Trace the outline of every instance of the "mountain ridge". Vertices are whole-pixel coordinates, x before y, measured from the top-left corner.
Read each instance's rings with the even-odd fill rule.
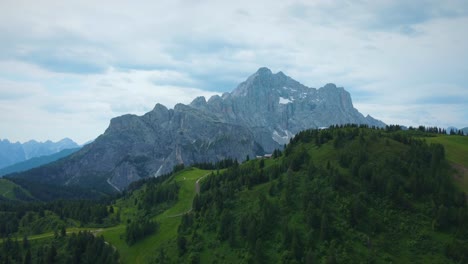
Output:
[[[21,162],[28,160],[32,158],[54,154],[61,151],[65,149],[77,148],[80,145],[68,138],[64,138],[56,142],[49,140],[43,142],[35,140],[30,140],[23,143],[18,142],[12,142],[7,139],[0,139],[0,169]]]
[[[335,124],[352,123],[383,127],[384,123],[369,116],[365,117],[354,108],[350,94],[342,87],[338,87],[334,84],[330,83],[319,89],[308,87],[280,72],[274,74],[267,68],[261,68],[237,86],[231,93],[225,93],[221,96],[213,95],[208,101],[203,97],[195,98],[190,105],[196,108],[203,110],[207,113],[214,113],[220,119],[226,122],[239,122],[251,127],[261,126],[265,127],[272,123],[279,124],[278,129],[270,129],[267,133],[271,135],[275,133],[286,138],[280,142],[275,142],[281,145],[285,144],[292,135],[306,128],[315,127],[325,127]],[[267,151],[272,152],[274,148],[273,143],[258,138],[256,139],[268,145]],[[336,116],[322,115],[327,112],[335,111]],[[314,113],[316,107],[318,111]]]
[[[343,88],[330,83],[319,89],[309,88],[281,72],[274,74],[267,68],[261,68],[237,86],[232,92],[213,96],[207,100],[203,97],[195,98],[189,105],[177,104],[171,110],[158,102],[151,111],[141,116],[129,114],[112,118],[106,131],[93,142],[85,146],[79,151],[61,161],[61,164],[51,164],[33,172],[20,173],[14,177],[32,178],[45,182],[52,180],[61,185],[78,185],[93,188],[97,182],[107,184],[122,190],[132,182],[146,177],[157,176],[171,172],[174,166],[182,163],[188,165],[195,163],[212,162],[229,158],[243,160],[248,156],[262,155],[283,147],[295,133],[309,128],[326,127],[330,125],[352,123],[383,127],[384,123],[371,117],[365,117],[353,107],[350,94]]]

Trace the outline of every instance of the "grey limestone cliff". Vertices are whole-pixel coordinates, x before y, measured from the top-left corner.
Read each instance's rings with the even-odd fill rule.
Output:
[[[212,162],[227,158],[242,160],[248,155],[253,156],[271,152],[276,148],[281,148],[295,134],[302,130],[310,128],[324,127],[334,124],[354,123],[375,126],[385,126],[382,122],[361,114],[353,107],[350,94],[343,89],[332,84],[328,84],[319,89],[306,87],[281,72],[274,74],[267,68],[260,68],[257,72],[244,81],[233,92],[213,96],[207,100],[203,97],[195,98],[190,105],[177,104],[173,110],[157,103],[153,110],[142,116],[126,115],[112,119],[105,133],[76,153],[56,164],[43,168],[40,173],[31,171],[16,176],[19,177],[31,177],[46,182],[52,180],[63,185],[102,186],[95,182],[106,182],[108,189],[122,190],[132,182],[142,178],[157,176],[171,171],[174,165],[182,163],[186,165],[202,162]],[[37,175],[49,175],[46,177],[34,177]]]
[[[369,116],[365,117],[354,108],[351,99],[350,94],[341,87],[337,87],[333,84],[328,84],[319,89],[307,87],[280,72],[274,75],[268,68],[261,68],[242,83],[231,93],[225,93],[222,97],[214,96],[206,102],[203,97],[197,98],[190,105],[206,113],[214,113],[216,117],[225,122],[240,124],[249,128],[254,134],[256,141],[260,143],[267,152],[271,152],[280,145],[287,143],[292,136],[302,130],[310,128],[325,127],[335,124],[353,123],[358,124],[367,124],[371,126],[384,126],[385,124]]]

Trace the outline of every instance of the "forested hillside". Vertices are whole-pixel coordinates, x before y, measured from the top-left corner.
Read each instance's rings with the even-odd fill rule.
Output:
[[[319,131],[311,130],[299,133],[279,157],[276,151],[273,160],[254,160],[240,166],[234,166],[223,174],[211,176],[205,180],[201,188],[201,194],[194,199],[194,212],[183,217],[177,239],[178,255],[173,258],[185,261],[232,263],[246,262],[261,263],[352,263],[360,262],[392,263],[463,263],[467,261],[468,243],[468,218],[465,194],[458,191],[452,184],[451,170],[446,160],[443,146],[438,144],[428,144],[423,140],[411,136],[411,131],[385,131],[354,127],[344,127]]]
[[[88,233],[76,234],[83,229],[92,230],[96,236],[103,235],[104,239],[117,250],[118,254],[109,248],[85,254],[104,254],[102,258],[111,263],[117,259],[122,263],[466,263],[468,259],[468,214],[466,194],[446,156],[450,153],[451,163],[454,151],[465,156],[464,148],[449,146],[448,151],[441,144],[428,142],[455,142],[442,137],[452,137],[463,145],[465,141],[457,136],[442,136],[420,129],[402,131],[397,125],[379,129],[351,125],[321,130],[308,130],[298,133],[283,150],[275,150],[270,158],[249,158],[241,165],[235,160],[227,160],[214,164],[195,164],[199,168],[176,166],[172,174],[133,183],[128,190],[115,199],[96,201],[59,201],[43,203],[35,202],[12,204],[5,201],[0,208],[0,231],[4,239],[0,258],[19,264],[26,257],[27,251],[6,238],[30,236],[37,259],[45,259],[52,245],[71,243],[69,247],[57,246],[54,260],[62,263],[71,259],[64,256],[74,247],[72,242],[64,242],[77,235],[91,243],[100,243],[101,239],[92,240]],[[65,228],[71,232],[66,238],[60,235]],[[85,263],[85,258],[79,257],[78,263]]]
[[[67,234],[65,229],[62,229],[61,232],[56,232],[53,238],[42,240],[40,244],[29,240],[26,236],[20,241],[7,238],[2,242],[0,250],[0,263],[22,263],[26,264],[35,263],[55,263],[66,264],[89,263],[112,264],[119,263],[119,256],[117,251],[110,245],[104,241],[103,237],[97,237],[93,234],[87,231],[69,234]]]

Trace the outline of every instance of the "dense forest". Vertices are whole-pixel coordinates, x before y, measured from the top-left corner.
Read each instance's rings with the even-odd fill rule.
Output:
[[[347,125],[320,130],[307,130],[299,133],[281,150],[275,150],[269,158],[248,158],[242,164],[230,159],[211,164],[207,163],[193,165],[204,170],[197,178],[197,192],[193,184],[183,188],[186,176],[175,179],[177,175],[190,175],[190,169],[181,164],[176,166],[173,173],[136,182],[117,197],[97,200],[55,200],[22,202],[0,201],[0,234],[3,238],[0,263],[88,263],[92,256],[101,263],[114,263],[120,260],[116,249],[108,244],[97,233],[83,232],[67,234],[65,229],[82,227],[115,230],[113,241],[123,241],[124,245],[115,243],[122,254],[133,254],[132,250],[150,250],[152,256],[144,261],[159,263],[468,263],[468,219],[467,196],[453,181],[454,171],[447,161],[444,146],[427,142],[428,137],[447,132],[441,129],[421,127],[404,130],[399,126],[389,126],[384,129]],[[175,215],[159,216],[183,198],[193,205]],[[53,231],[53,238],[27,241],[29,236]],[[174,234],[164,230],[159,220],[175,224]],[[153,242],[162,245],[154,248]],[[187,194],[189,189],[193,196]]]
[[[38,243],[28,240],[27,235],[20,241],[7,238],[2,241],[0,252],[0,263],[21,263],[25,264],[34,263],[48,264],[53,263],[73,264],[82,263],[98,263],[107,264],[118,263],[119,257],[118,252],[110,245],[105,242],[102,236],[97,237],[93,234],[89,232],[80,232],[76,234],[67,235],[65,229],[62,229],[60,233],[56,233],[54,238]]]
[[[0,202],[0,237],[8,237],[12,235],[32,235],[55,231],[63,227],[71,227],[90,226],[99,227],[115,225],[119,222],[119,214],[114,212],[112,205],[108,205],[103,201],[81,200],[59,200],[46,203],[38,202],[22,203]]]
[[[455,188],[450,177],[451,170],[445,159],[443,146],[436,144],[427,144],[422,140],[413,136],[422,130],[406,132],[394,126],[386,131],[354,126],[346,126],[320,130],[310,130],[299,133],[285,149],[282,156],[273,161],[255,160],[240,166],[234,166],[221,175],[213,174],[203,182],[201,193],[193,202],[195,212],[183,216],[178,235],[179,260],[196,262],[203,258],[220,262],[234,262],[235,257],[246,263],[312,263],[399,262],[464,263],[468,260],[468,214],[465,194]]]

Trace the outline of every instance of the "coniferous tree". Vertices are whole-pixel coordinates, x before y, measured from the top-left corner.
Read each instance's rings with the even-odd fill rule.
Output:
[[[179,234],[177,238],[177,245],[180,257],[186,253],[187,249],[187,242],[186,238],[182,235]]]
[[[57,254],[57,250],[55,246],[52,244],[49,248],[47,252],[46,259],[46,263],[55,263],[56,261]]]
[[[31,250],[28,248],[25,255],[23,260],[23,264],[30,264],[32,263],[32,259]]]
[[[262,263],[269,263],[267,257],[267,256],[264,251],[265,251],[264,247],[263,242],[261,239],[257,239],[255,243],[254,258],[254,262],[257,263],[261,264]]]

